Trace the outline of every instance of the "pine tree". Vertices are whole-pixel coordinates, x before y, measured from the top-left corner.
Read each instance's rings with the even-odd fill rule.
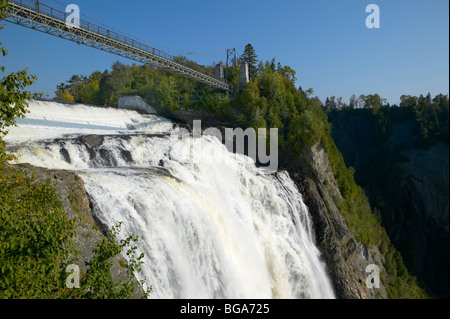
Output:
[[[250,43],[245,46],[245,48],[244,52],[241,56],[241,60],[242,58],[246,63],[247,61],[249,72],[249,78],[253,80],[253,76],[256,74],[257,68],[257,62],[258,64],[257,56],[253,47]]]

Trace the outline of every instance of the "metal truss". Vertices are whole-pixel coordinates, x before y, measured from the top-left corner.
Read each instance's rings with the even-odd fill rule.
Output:
[[[238,62],[237,50],[235,48],[233,49],[227,49],[227,58],[226,65],[225,78],[228,82],[229,75],[233,73],[235,78],[236,83],[236,87],[234,88],[235,92],[239,92],[239,79],[237,62]]]
[[[80,27],[70,27],[66,25],[67,14],[33,0],[10,0],[6,18],[4,20],[15,24],[81,44],[88,46],[126,58],[148,65],[155,65],[161,69],[221,90],[230,91],[230,87],[226,82],[216,79],[177,62],[173,61],[174,57],[166,53],[135,40],[115,32],[85,21],[80,20]]]

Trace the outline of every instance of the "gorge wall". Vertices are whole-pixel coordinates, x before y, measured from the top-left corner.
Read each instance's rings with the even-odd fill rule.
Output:
[[[367,247],[359,242],[349,229],[339,209],[334,202],[336,198],[343,199],[332,172],[327,153],[320,143],[311,147],[305,147],[298,158],[285,164],[293,179],[301,192],[305,197],[305,201],[313,218],[316,234],[317,243],[323,253],[338,294],[340,298],[348,299],[359,298],[357,299],[388,298],[386,287],[382,286],[378,289],[367,289],[366,280],[367,276],[366,267],[370,264],[374,264],[380,267],[380,271],[386,273],[383,259],[377,246]]]
[[[392,125],[392,134],[382,143],[376,140],[374,123],[366,116],[341,112],[332,122],[332,136],[337,146],[342,153],[347,165],[355,168],[355,181],[363,187],[373,207],[381,213],[383,226],[387,229],[389,237],[401,254],[407,267],[425,286],[432,295],[448,298],[449,240],[449,145],[438,141],[430,149],[419,149],[414,146],[413,120],[398,121]]]

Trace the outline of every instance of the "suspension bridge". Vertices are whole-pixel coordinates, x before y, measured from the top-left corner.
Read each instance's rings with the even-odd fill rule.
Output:
[[[225,80],[223,76],[214,77],[194,69],[192,65],[183,64],[177,57],[167,53],[121,33],[80,18],[78,27],[67,26],[67,21],[69,14],[44,4],[37,0],[10,0],[4,20],[18,25],[42,32],[101,50],[126,58],[148,65],[155,65],[159,68],[164,70],[207,85],[222,90],[231,91],[231,87]],[[227,50],[227,67],[231,61],[230,54],[231,50]],[[234,48],[234,60],[236,64],[236,52]]]

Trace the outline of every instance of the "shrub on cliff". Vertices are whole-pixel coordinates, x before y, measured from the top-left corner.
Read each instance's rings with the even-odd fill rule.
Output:
[[[72,261],[72,257],[80,253],[74,250],[72,240],[76,232],[77,219],[69,219],[59,198],[55,188],[49,181],[41,182],[33,176],[28,176],[21,171],[12,167],[4,167],[0,172],[0,243],[0,298],[23,299],[84,298],[90,299],[97,298],[133,298],[133,285],[130,279],[135,271],[139,271],[143,255],[136,257],[136,247],[130,246],[138,238],[130,237],[119,242],[116,238],[118,227],[114,228],[110,236],[99,242],[93,257],[90,261],[86,272],[80,274],[80,288],[68,288],[65,281],[70,274],[66,272],[66,268]],[[111,259],[122,251],[129,251],[130,260],[127,266],[128,277],[115,281],[111,278]]]

